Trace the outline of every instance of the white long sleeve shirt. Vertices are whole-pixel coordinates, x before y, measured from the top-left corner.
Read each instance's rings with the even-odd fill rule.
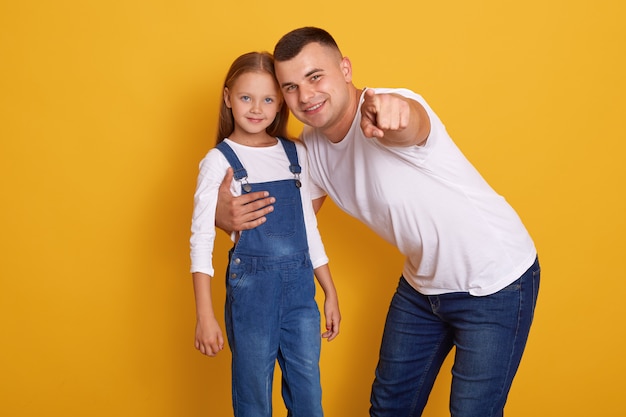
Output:
[[[227,170],[230,166],[225,157],[217,148],[210,150],[200,163],[196,189],[194,197],[194,207],[192,219],[190,244],[191,272],[201,272],[214,277],[214,269],[212,260],[216,233],[215,222],[215,212],[219,187]],[[293,175],[289,169],[290,164],[282,144],[278,140],[275,145],[267,147],[250,147],[238,144],[228,139],[224,139],[237,155],[248,174],[248,183],[257,183],[287,179],[292,179]],[[307,236],[311,259],[314,269],[329,262],[317,226],[317,221],[312,205],[310,193],[310,180],[306,150],[301,143],[296,142],[299,163],[302,169],[300,177],[302,184],[300,189]],[[241,195],[241,183],[233,179],[230,188],[233,195],[237,196]],[[234,242],[236,236],[232,234],[231,238]]]

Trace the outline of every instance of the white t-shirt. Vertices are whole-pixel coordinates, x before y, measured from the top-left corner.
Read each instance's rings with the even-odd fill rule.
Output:
[[[219,187],[223,179],[229,164],[221,151],[215,148],[210,150],[200,163],[200,168],[194,200],[194,208],[192,220],[190,244],[191,248],[191,272],[202,272],[214,277],[212,258],[216,231],[215,226],[215,212]],[[275,145],[268,147],[250,147],[238,144],[228,139],[223,139],[231,147],[247,171],[249,184],[295,178],[289,169],[290,164],[282,144],[278,140]],[[301,143],[296,142],[299,163],[302,169],[300,176],[302,186],[300,190],[310,255],[314,269],[329,262],[318,230],[310,195],[310,180],[306,154],[306,150]],[[241,183],[233,179],[230,189],[234,196],[241,196]],[[234,234],[232,240],[236,239]]]
[[[395,93],[418,101],[427,111],[431,125],[430,134],[425,146],[387,147],[375,139],[365,138],[360,127],[361,114],[359,110],[349,131],[341,142],[334,144],[319,132],[307,126],[301,135],[308,151],[311,179],[320,188],[312,190],[313,199],[327,193],[341,209],[360,220],[401,251],[407,257],[402,274],[414,288],[423,294],[430,295],[462,291],[475,295],[489,295],[505,287],[520,277],[532,264],[536,257],[536,250],[532,240],[514,209],[490,187],[452,141],[443,124],[421,96],[404,89],[374,89],[378,93]]]

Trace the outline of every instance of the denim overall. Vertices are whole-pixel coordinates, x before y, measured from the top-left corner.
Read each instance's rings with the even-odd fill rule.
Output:
[[[254,229],[243,231],[235,247],[230,251],[226,283],[225,325],[232,355],[232,398],[235,417],[272,417],[272,389],[275,364],[277,359],[282,372],[282,395],[290,417],[322,417],[319,363],[321,342],[319,309],[315,300],[315,285],[312,265],[310,260],[300,193],[299,166],[296,148],[293,142],[279,138],[289,159],[293,179],[248,184],[246,171],[230,146],[223,142],[216,145],[234,169],[234,178],[242,183],[242,194],[258,191],[267,191],[276,198],[273,211],[266,216],[266,222]]]

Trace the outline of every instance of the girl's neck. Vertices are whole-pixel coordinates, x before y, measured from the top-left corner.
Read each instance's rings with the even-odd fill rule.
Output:
[[[227,138],[236,143],[244,146],[255,147],[267,147],[275,145],[277,143],[277,139],[265,133],[256,135],[246,134],[242,134],[238,132],[234,132]]]

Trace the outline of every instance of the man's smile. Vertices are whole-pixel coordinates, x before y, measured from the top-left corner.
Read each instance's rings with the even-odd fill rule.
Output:
[[[325,103],[326,102],[322,102],[309,107],[302,110],[306,113],[312,113],[316,111],[322,107]]]

